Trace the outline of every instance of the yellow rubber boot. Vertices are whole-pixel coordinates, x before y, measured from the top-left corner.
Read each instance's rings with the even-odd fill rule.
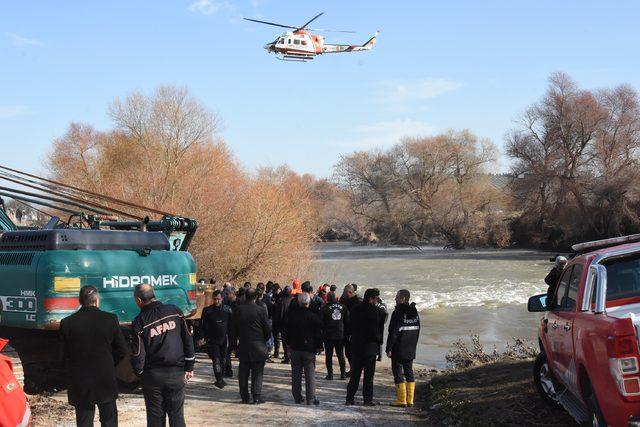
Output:
[[[414,403],[415,387],[415,382],[407,382],[406,384],[407,394],[406,392],[407,398],[406,397],[407,406],[411,407]]]
[[[390,404],[392,405],[390,406],[399,407],[406,407],[407,403],[407,392],[406,383],[402,382],[404,383],[396,384],[395,383],[396,393],[396,400]]]

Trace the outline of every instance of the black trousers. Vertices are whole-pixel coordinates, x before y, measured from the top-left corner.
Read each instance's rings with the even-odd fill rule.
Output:
[[[377,359],[377,355],[370,356],[364,355],[352,355],[351,376],[347,388],[347,401],[353,401],[358,390],[360,379],[364,370],[363,389],[363,398],[365,403],[372,402],[373,400],[373,383],[375,372],[375,368]]]
[[[113,401],[99,404],[97,404],[99,412],[100,423],[102,427],[117,427],[118,424],[116,400]],[[76,420],[76,425],[79,427],[93,427],[95,414],[95,405],[90,405],[86,406],[75,406]]]
[[[168,416],[170,427],[182,427],[186,426],[184,416],[184,371],[181,369],[164,369],[156,369],[145,371],[142,377],[142,384],[147,416],[147,427],[164,427],[166,424],[166,419]]]
[[[223,367],[224,377],[233,377],[233,373],[231,361],[231,349],[232,348],[228,347],[226,352],[224,368]]]
[[[285,332],[281,330],[280,333],[281,338],[282,342],[283,352],[284,353],[283,358],[286,360],[290,360],[290,356],[288,343],[287,336]]]
[[[265,361],[255,361],[253,362],[240,360],[239,364],[238,379],[241,397],[242,401],[247,402],[249,401],[249,375],[251,378],[251,396],[254,401],[260,399],[261,397]]]
[[[333,373],[333,357],[334,349],[337,356],[339,363],[341,375],[345,373],[345,364],[344,347],[343,340],[341,339],[339,340],[324,340],[325,354],[325,361],[328,373],[331,374]]]
[[[413,360],[401,360],[392,358],[391,366],[395,384],[400,384],[404,382],[414,382]]]
[[[226,363],[227,351],[227,342],[219,343],[208,341],[207,344],[207,352],[212,362],[214,375],[217,382],[223,382],[223,374],[225,367]]]
[[[313,403],[316,396],[315,392],[316,388],[315,379],[315,364],[316,354],[313,352],[291,350],[291,355],[292,394],[296,402],[302,402],[302,378],[303,372],[305,379],[305,392],[307,403]]]
[[[350,370],[354,369],[353,368],[352,355],[350,340],[350,336],[345,336],[343,340],[343,341],[346,358],[348,361]]]
[[[274,357],[279,357],[280,351],[281,337],[281,333],[279,329],[280,328],[273,328],[272,333],[273,338],[274,342]],[[286,346],[284,349],[286,353]]]

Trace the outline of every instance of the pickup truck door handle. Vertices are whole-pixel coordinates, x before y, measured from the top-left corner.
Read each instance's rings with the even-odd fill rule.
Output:
[[[563,329],[564,327],[564,331],[568,331],[572,328],[571,327],[569,323],[568,321],[564,326]]]
[[[554,321],[551,326],[553,329],[557,329],[558,327],[557,321]]]

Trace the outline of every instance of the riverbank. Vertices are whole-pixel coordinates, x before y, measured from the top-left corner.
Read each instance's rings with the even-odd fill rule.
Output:
[[[389,403],[396,397],[389,359],[379,363],[376,370],[374,396],[381,405],[374,407],[362,407],[361,389],[356,397],[356,406],[344,406],[347,381],[329,381],[324,379],[326,372],[323,355],[317,358],[316,382],[317,396],[321,403],[318,407],[294,404],[291,394],[290,366],[277,363],[268,363],[265,368],[263,396],[267,403],[260,405],[240,405],[237,378],[227,379],[228,386],[221,390],[214,387],[211,364],[203,356],[197,361],[195,369],[196,377],[186,386],[185,415],[187,426],[231,425],[238,426],[309,426],[339,426],[343,425],[380,426],[412,426],[425,425],[426,414],[421,406],[408,409],[390,407]],[[70,426],[74,424],[74,412],[66,403],[66,392],[60,392],[48,397],[32,397],[35,414],[33,426]],[[144,401],[141,393],[125,393],[118,399],[119,423],[131,427],[146,426]],[[416,365],[417,383],[427,381],[429,374],[426,367]],[[234,361],[234,373],[237,373],[237,361]]]
[[[569,426],[576,425],[570,416],[560,407],[551,407],[544,403],[536,391],[532,377],[533,359],[502,361],[461,370],[442,373],[434,376],[428,384],[423,384],[418,393],[421,398],[422,411],[426,414],[425,425],[482,426]]]

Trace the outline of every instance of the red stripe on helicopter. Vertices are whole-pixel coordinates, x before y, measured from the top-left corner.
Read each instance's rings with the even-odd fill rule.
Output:
[[[44,301],[44,307],[46,311],[72,310],[76,310],[80,305],[77,297],[69,298],[71,297],[58,297],[56,298],[46,298]]]

